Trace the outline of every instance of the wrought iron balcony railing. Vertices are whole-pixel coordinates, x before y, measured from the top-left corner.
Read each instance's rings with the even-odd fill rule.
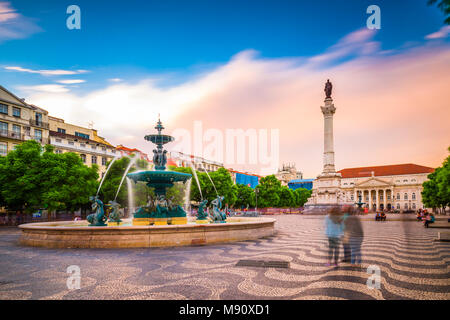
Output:
[[[49,129],[49,123],[41,121],[38,121],[34,119],[30,119],[29,122],[30,120],[30,125],[40,127],[45,129]]]

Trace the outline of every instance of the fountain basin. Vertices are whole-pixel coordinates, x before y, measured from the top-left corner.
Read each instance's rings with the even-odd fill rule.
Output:
[[[19,243],[28,246],[54,248],[126,248],[204,245],[248,240],[252,240],[274,235],[275,218],[254,218],[232,217],[227,219],[227,223],[209,224],[197,224],[190,217],[192,223],[177,225],[129,226],[88,227],[86,221],[49,222],[24,224],[19,226],[22,232]]]

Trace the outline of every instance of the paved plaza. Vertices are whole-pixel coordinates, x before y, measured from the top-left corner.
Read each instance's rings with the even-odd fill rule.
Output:
[[[258,299],[450,299],[450,242],[436,242],[438,229],[424,229],[421,223],[410,221],[389,221],[385,222],[363,221],[365,236],[363,247],[363,268],[359,269],[343,264],[336,268],[325,266],[327,253],[327,240],[323,233],[323,217],[294,215],[276,215],[276,234],[270,238],[227,244],[169,248],[122,249],[50,249],[18,246],[20,231],[16,228],[0,228],[0,299]],[[253,260],[281,260],[290,262],[290,268],[237,267],[237,262],[242,259]],[[69,290],[66,285],[69,275],[66,271],[69,265],[78,265],[81,270],[81,289]],[[369,289],[366,283],[370,275],[366,272],[369,265],[379,266],[381,273],[381,289]]]

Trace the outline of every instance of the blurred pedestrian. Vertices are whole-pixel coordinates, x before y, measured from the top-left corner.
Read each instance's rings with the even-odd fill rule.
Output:
[[[350,245],[351,251],[351,262],[352,266],[360,266],[362,261],[361,252],[361,248],[363,240],[364,234],[363,230],[362,225],[359,218],[354,210],[351,210],[349,215],[345,221],[345,229],[346,237],[348,237],[348,241]]]
[[[330,212],[325,218],[325,233],[328,239],[329,246],[328,263],[325,265],[329,266],[331,265],[334,257],[334,266],[338,266],[339,256],[340,239],[343,233],[343,226],[341,212],[340,208],[336,206],[332,208]]]

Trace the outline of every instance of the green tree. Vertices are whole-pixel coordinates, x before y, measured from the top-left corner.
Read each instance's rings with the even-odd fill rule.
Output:
[[[40,186],[42,193],[42,204],[50,210],[68,210],[73,212],[78,209],[89,201],[89,196],[94,195],[98,187],[98,167],[95,165],[89,167],[83,164],[79,155],[75,153],[70,152],[59,154],[54,154],[54,147],[47,145],[41,159],[41,166],[40,170],[41,182]]]
[[[295,196],[293,190],[289,188],[286,186],[281,186],[280,190],[279,191],[279,195],[280,201],[279,199],[278,207],[294,207],[295,205]]]
[[[438,0],[428,0],[428,5],[433,5],[438,2],[437,6],[444,14],[446,17],[445,21],[443,21],[447,24],[450,24],[450,0],[439,0],[439,3]]]
[[[425,206],[435,209],[439,208],[444,214],[446,209],[450,204],[450,155],[444,161],[441,167],[436,168],[434,172],[428,175],[428,181],[423,182],[422,200]],[[448,149],[450,153],[450,146]]]
[[[279,203],[280,199],[281,183],[278,179],[276,179],[275,175],[270,175],[260,179],[259,185],[256,188],[258,192],[257,199],[257,205],[262,208],[267,207],[277,207]]]
[[[255,194],[254,189],[246,185],[242,184],[236,184],[234,187],[236,191],[236,200],[234,204],[235,208],[244,208],[248,206],[250,207],[254,207],[255,205]]]
[[[90,168],[83,164],[80,157],[74,153],[55,154],[52,146],[47,145],[44,151],[40,144],[35,141],[31,140],[20,144],[0,161],[0,191],[2,204],[12,210],[24,210],[28,213],[40,208],[46,208],[50,210],[75,210],[89,202],[89,195],[95,193],[98,177],[96,165]]]
[[[223,205],[227,204],[229,206],[233,205],[237,199],[236,194],[236,188],[233,188],[234,184],[230,174],[228,170],[224,168],[219,168],[217,171],[211,172],[209,174],[214,184],[215,188],[212,186],[211,182],[208,177],[206,185],[205,183],[206,194],[204,197],[211,203],[217,196],[217,192],[220,196],[224,196]]]
[[[300,207],[304,206],[304,205],[308,200],[311,197],[312,191],[304,188],[299,188],[295,190],[294,193],[296,199],[295,206]]]

